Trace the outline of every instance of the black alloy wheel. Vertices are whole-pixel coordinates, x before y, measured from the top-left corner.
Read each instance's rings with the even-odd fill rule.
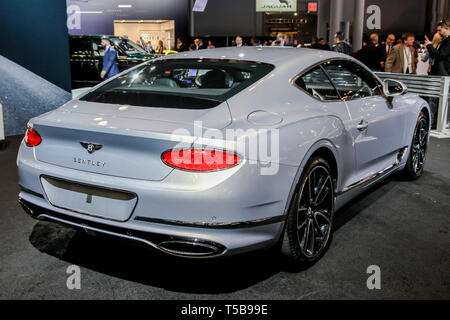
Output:
[[[292,201],[289,212],[282,245],[282,253],[288,258],[289,262],[297,266],[305,266],[313,263],[319,259],[324,252],[331,240],[331,232],[333,220],[334,202],[334,192],[333,179],[329,164],[322,158],[315,157],[309,161],[305,169]]]
[[[410,152],[405,168],[403,172],[406,178],[414,180],[420,177],[423,171],[425,163],[427,150],[428,146],[429,136],[429,125],[428,120],[425,114],[421,112],[418,118],[410,148]]]

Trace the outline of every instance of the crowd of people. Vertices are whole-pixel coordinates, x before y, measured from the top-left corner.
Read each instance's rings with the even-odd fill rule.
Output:
[[[347,54],[352,55],[374,71],[409,74],[448,76],[450,75],[450,20],[444,19],[438,23],[436,32],[431,41],[426,35],[423,42],[417,41],[414,34],[407,32],[402,35],[398,40],[394,34],[389,34],[385,39],[385,41],[380,43],[379,35],[376,32],[371,34],[367,43],[365,42],[362,49],[353,54],[351,44],[345,40],[343,34],[339,32],[334,36],[334,44],[331,48],[324,47],[324,43],[323,39],[313,39],[312,44],[310,48],[326,50],[331,50]]]
[[[291,43],[287,34],[278,34],[274,40],[261,41],[253,37],[246,44],[241,36],[237,36],[232,42],[232,46],[238,47],[245,46],[295,46],[305,48],[334,51],[353,56],[368,66],[371,70],[398,73],[446,76],[450,75],[450,20],[444,19],[438,23],[436,35],[430,41],[426,36],[423,42],[417,41],[414,34],[406,32],[398,40],[394,34],[390,34],[386,37],[384,42],[380,42],[380,36],[376,33],[371,34],[368,42],[363,42],[363,48],[353,54],[352,46],[341,31],[336,33],[331,46],[322,38],[313,38],[309,47],[303,41],[299,45]],[[211,39],[205,44],[201,38],[194,39],[193,43],[188,43],[181,38],[177,38],[176,51],[180,52],[216,48]],[[138,43],[149,53],[157,53],[162,54],[166,48],[162,40],[159,40],[157,47],[153,48],[150,42],[144,44]]]
[[[437,30],[431,41],[425,35],[425,39],[422,43],[416,40],[414,34],[406,32],[396,41],[396,36],[390,33],[386,38],[384,42],[380,43],[378,34],[374,33],[370,35],[369,42],[360,50],[354,56],[374,71],[380,71],[396,73],[425,75],[450,76],[450,24],[448,20],[443,20],[438,23]]]
[[[137,40],[137,42],[136,43],[141,47],[149,54],[163,54],[166,49],[162,40],[159,40],[156,47],[154,49],[150,41],[146,41],[146,43],[142,38],[141,40]]]

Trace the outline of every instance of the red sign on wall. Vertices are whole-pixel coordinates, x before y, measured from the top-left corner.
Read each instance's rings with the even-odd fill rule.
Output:
[[[318,8],[318,3],[316,2],[308,2],[308,12],[317,12]]]

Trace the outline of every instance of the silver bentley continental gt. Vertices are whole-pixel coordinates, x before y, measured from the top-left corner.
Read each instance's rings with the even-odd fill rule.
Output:
[[[201,50],[159,58],[136,66],[98,85],[57,109],[30,120],[17,159],[20,189],[19,200],[25,211],[34,218],[60,223],[88,231],[136,241],[168,254],[192,258],[206,258],[230,255],[277,246],[288,262],[296,266],[310,265],[321,257],[330,243],[334,213],[351,199],[394,172],[401,172],[406,178],[417,179],[423,171],[429,138],[431,112],[427,103],[416,95],[409,93],[402,83],[392,80],[382,81],[363,65],[351,57],[331,52],[292,48],[244,47]]]

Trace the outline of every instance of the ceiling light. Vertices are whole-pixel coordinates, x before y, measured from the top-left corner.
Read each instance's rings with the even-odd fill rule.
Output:
[[[102,11],[77,11],[74,13],[81,14],[100,14],[104,12]]]

